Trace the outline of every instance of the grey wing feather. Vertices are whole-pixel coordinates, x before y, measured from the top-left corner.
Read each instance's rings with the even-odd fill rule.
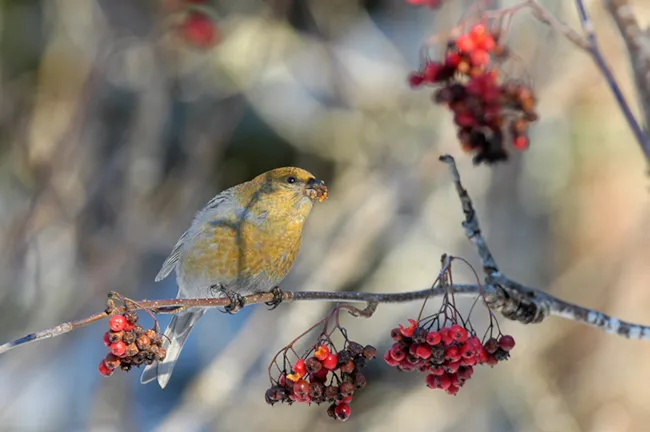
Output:
[[[168,257],[163,264],[155,279],[156,282],[162,280],[168,276],[175,267],[180,257],[181,249],[192,228],[191,226],[190,229],[183,234],[179,239]],[[201,221],[203,214],[212,210],[219,206],[224,201],[228,195],[228,191],[224,191],[211,199],[201,211],[197,212],[192,226]]]

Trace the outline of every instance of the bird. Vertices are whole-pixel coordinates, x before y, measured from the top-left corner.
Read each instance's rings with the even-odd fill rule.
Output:
[[[232,302],[225,311],[233,313],[243,304],[243,295],[269,291],[280,294],[273,306],[277,306],[281,300],[280,283],[290,271],[299,252],[304,225],[315,203],[326,201],[328,192],[325,183],[304,169],[293,167],[282,167],[265,172],[250,180],[227,189],[212,198],[195,216],[189,227],[180,237],[155,278],[156,283],[164,279],[174,270],[178,287],[177,298],[203,298],[228,296]],[[146,366],[141,376],[141,383],[145,384],[155,379],[163,390],[170,380],[172,372],[190,332],[205,312],[206,308],[191,308],[174,315],[163,336],[163,348],[167,351],[164,360]]]

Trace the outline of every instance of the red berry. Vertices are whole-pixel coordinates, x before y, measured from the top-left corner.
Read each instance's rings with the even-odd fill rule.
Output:
[[[478,360],[476,356],[469,358],[462,358],[461,361],[460,360],[462,366],[472,366],[476,364]]]
[[[451,346],[446,349],[445,354],[445,359],[451,362],[454,362],[460,359],[460,352],[457,346]]]
[[[408,80],[410,86],[413,87],[419,87],[424,81],[425,80],[424,75],[418,72],[414,72],[409,75]]]
[[[526,150],[529,146],[529,139],[525,136],[521,135],[523,136],[518,136],[513,139],[513,146],[518,150]]]
[[[302,399],[305,396],[309,394],[310,384],[306,380],[302,379],[295,382],[293,388],[294,394],[300,398]]]
[[[199,47],[208,47],[215,43],[218,37],[217,28],[209,17],[199,12],[191,12],[183,22],[180,28],[181,35],[189,42]]]
[[[402,348],[398,346],[395,345],[391,348],[390,353],[393,359],[397,361],[401,361],[405,359],[406,355],[406,354]]]
[[[441,338],[440,333],[435,331],[432,331],[427,334],[426,339],[427,344],[428,344],[432,346],[439,344],[441,342]]]
[[[423,359],[428,359],[431,357],[432,353],[431,347],[428,345],[422,344],[418,344],[416,350],[416,356]]]
[[[334,410],[335,418],[340,421],[345,421],[349,418],[351,413],[351,409],[349,405],[346,403],[339,403]]]
[[[323,367],[327,370],[335,370],[338,364],[338,357],[336,353],[330,353],[324,361],[323,359]]]
[[[124,357],[126,353],[127,349],[126,345],[123,341],[119,341],[110,345],[110,349],[112,354],[118,357]]]
[[[461,379],[467,380],[468,379],[472,376],[474,371],[472,367],[470,366],[468,367],[463,367],[459,369],[458,373],[458,377]]]
[[[459,387],[457,386],[451,386],[446,390],[448,394],[452,395],[456,395],[458,393],[459,389]]]
[[[408,338],[412,337],[414,332],[417,327],[417,323],[416,321],[412,319],[408,319],[410,326],[408,327],[404,327],[403,325],[399,324],[400,331],[403,336]]]
[[[389,366],[396,367],[400,364],[400,361],[394,359],[391,353],[391,350],[389,350],[385,353],[384,358],[385,361]],[[322,370],[326,370],[328,369],[324,369]]]
[[[484,50],[489,52],[495,49],[496,45],[496,43],[492,35],[486,35],[484,39],[480,42],[479,47]]]
[[[135,324],[127,320],[125,324],[124,331],[131,331],[135,328]]]
[[[296,362],[293,369],[295,373],[301,377],[305,376],[307,372],[306,366],[304,360],[301,358]]]
[[[476,353],[476,350],[473,345],[469,343],[464,343],[460,350],[460,354],[463,358],[468,359],[475,357]]]
[[[485,363],[491,366],[498,364],[498,360],[496,359],[494,355],[488,355],[487,359]]]
[[[467,330],[458,324],[455,324],[450,327],[450,336],[456,341],[462,343],[466,342],[469,337]]]
[[[423,80],[427,82],[433,83],[437,82],[439,77],[439,73],[443,67],[440,63],[434,62],[430,62],[425,66]]]
[[[515,345],[515,341],[513,337],[509,335],[503,335],[499,340],[499,345],[503,350],[507,352],[511,351],[514,347]]]
[[[432,374],[428,374],[425,380],[426,384],[428,387],[433,389],[437,388],[436,384],[436,380],[438,377],[439,376]]]
[[[489,355],[486,350],[482,347],[478,350],[477,358],[477,362],[480,363],[485,363],[487,360]]]
[[[336,404],[348,403],[352,401],[353,397],[352,395],[351,395],[344,398],[339,401],[336,402]]]
[[[329,348],[325,345],[320,345],[314,354],[314,355],[318,360],[323,361],[327,358],[330,353],[330,352]]]
[[[329,371],[328,369],[323,367],[318,372],[310,374],[312,381],[322,382],[325,382],[327,378]]]
[[[460,64],[462,60],[462,57],[457,53],[451,53],[446,57],[445,61],[445,65],[446,69],[447,67],[455,70]]]
[[[445,369],[447,373],[453,374],[457,372],[459,369],[461,365],[460,366],[460,361],[454,361],[456,362],[451,362],[445,365]]]
[[[109,326],[112,331],[117,332],[124,330],[127,321],[123,315],[115,315],[110,318],[109,322]]]
[[[105,332],[103,339],[105,346],[109,347],[111,344],[110,338],[110,334],[109,332]]]
[[[445,372],[443,367],[437,367],[431,369],[431,374],[436,375],[443,375]]]
[[[114,371],[106,366],[106,365],[103,360],[102,361],[99,365],[98,369],[100,374],[106,377],[108,377],[112,375]]]
[[[487,66],[490,62],[490,56],[487,51],[480,49],[476,49],[469,54],[472,65],[477,66]]]
[[[446,375],[439,376],[437,380],[438,388],[440,388],[444,390],[448,389],[451,385],[451,379],[449,375],[445,374]]]
[[[456,42],[459,51],[463,53],[468,53],[472,51],[477,47],[473,39],[468,34],[464,34],[459,36]]]

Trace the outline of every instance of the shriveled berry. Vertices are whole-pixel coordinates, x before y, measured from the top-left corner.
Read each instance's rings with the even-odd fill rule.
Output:
[[[109,322],[109,326],[112,331],[117,332],[124,330],[124,329],[126,325],[126,320],[124,316],[122,315],[115,315],[110,318]]]
[[[131,343],[133,344],[126,345],[126,351],[125,355],[129,357],[131,357],[135,355],[140,351],[135,343]]]
[[[353,383],[349,382],[343,382],[339,387],[340,396],[343,398],[353,395],[355,390],[355,386]]]
[[[514,347],[515,345],[515,341],[513,337],[509,335],[503,335],[499,340],[499,344],[500,348],[507,352],[511,351]]]
[[[497,361],[501,361],[506,360],[509,358],[509,353],[506,351],[500,348],[493,354]]]
[[[462,367],[458,370],[457,374],[460,379],[466,380],[470,378],[473,374],[474,370],[471,366],[467,367]]]
[[[309,393],[310,396],[312,401],[317,402],[322,402],[324,399],[325,391],[325,387],[322,383],[318,382],[313,382],[313,380],[310,384]]]
[[[332,402],[337,400],[339,395],[339,387],[337,386],[327,386],[325,389],[325,396],[326,400]]]
[[[311,374],[314,374],[320,371],[323,367],[323,366],[320,360],[315,357],[311,357],[305,361],[305,364],[307,372]]]
[[[124,331],[120,331],[114,332],[116,331],[112,331],[108,332],[108,338],[111,344],[121,341],[124,335]]]
[[[357,389],[360,389],[365,387],[367,383],[367,379],[366,378],[361,372],[357,372],[354,376],[354,384]]]
[[[336,353],[330,353],[327,357],[322,363],[323,363],[323,367],[328,370],[335,370],[338,364],[338,357]]]
[[[439,332],[435,331],[430,331],[427,335],[425,339],[426,343],[432,346],[435,345],[439,344],[441,341],[441,337]]]
[[[360,356],[356,356],[353,361],[356,367],[356,368],[361,369],[366,367],[367,366],[367,362],[368,360],[362,355],[358,355]]]
[[[418,344],[422,344],[426,342],[426,337],[428,333],[428,332],[425,328],[421,327],[417,327],[414,331],[412,338],[414,342]]]
[[[364,347],[360,344],[356,342],[350,341],[348,345],[348,350],[353,358],[359,355],[362,355]]]
[[[266,390],[265,399],[267,404],[273,405],[274,403],[283,401],[288,395],[288,391],[285,388],[275,385]]]
[[[336,419],[343,422],[349,419],[351,413],[351,409],[349,405],[346,403],[342,403],[335,406],[334,410],[334,414]]]
[[[134,311],[128,311],[123,314],[123,315],[126,320],[130,323],[133,324],[137,323],[137,322],[139,318],[138,314]]]
[[[337,354],[338,364],[342,365],[347,363],[354,357],[349,350],[342,350]]]
[[[341,366],[340,367],[341,372],[349,374],[353,372],[356,367],[356,366],[353,360],[349,360],[347,363]]]
[[[166,351],[164,348],[160,347],[159,346],[158,352],[159,353],[155,354],[155,360],[160,362],[164,360],[166,356]]]
[[[325,345],[320,345],[315,352],[314,355],[315,358],[321,361],[324,361],[330,353],[329,347]]]
[[[392,339],[396,341],[398,341],[402,339],[403,337],[401,332],[399,328],[395,328],[391,330],[390,334]]]
[[[151,342],[149,338],[145,335],[141,335],[136,339],[135,343],[139,350],[144,350],[148,349],[151,344]]]
[[[110,349],[112,354],[118,357],[124,357],[126,354],[127,346],[124,342],[120,341],[111,344]]]
[[[109,352],[104,359],[104,364],[111,369],[115,369],[119,366],[121,362],[119,358],[113,354]]]
[[[112,375],[114,371],[114,370],[109,368],[105,363],[103,360],[99,365],[98,369],[100,374],[106,377],[108,377]]]
[[[374,346],[370,345],[366,345],[363,350],[363,355],[367,360],[371,360],[375,358],[377,353],[377,349]]]
[[[135,332],[131,331],[124,331],[124,333],[122,337],[123,342],[128,345],[135,342],[136,341],[136,337]],[[146,337],[146,335],[139,335],[142,336]]]
[[[305,376],[307,372],[307,367],[306,369],[305,361],[301,358],[302,359],[298,359],[294,365],[293,369],[294,373],[295,373],[301,377]]]

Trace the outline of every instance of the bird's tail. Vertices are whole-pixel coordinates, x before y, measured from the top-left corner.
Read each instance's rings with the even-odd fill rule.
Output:
[[[193,327],[201,316],[205,313],[205,309],[191,310],[174,315],[163,336],[163,347],[166,351],[166,356],[162,362],[155,362],[145,367],[141,376],[141,383],[148,383],[156,378],[161,388],[165,388],[171,376],[174,367],[179,357],[183,347]]]

